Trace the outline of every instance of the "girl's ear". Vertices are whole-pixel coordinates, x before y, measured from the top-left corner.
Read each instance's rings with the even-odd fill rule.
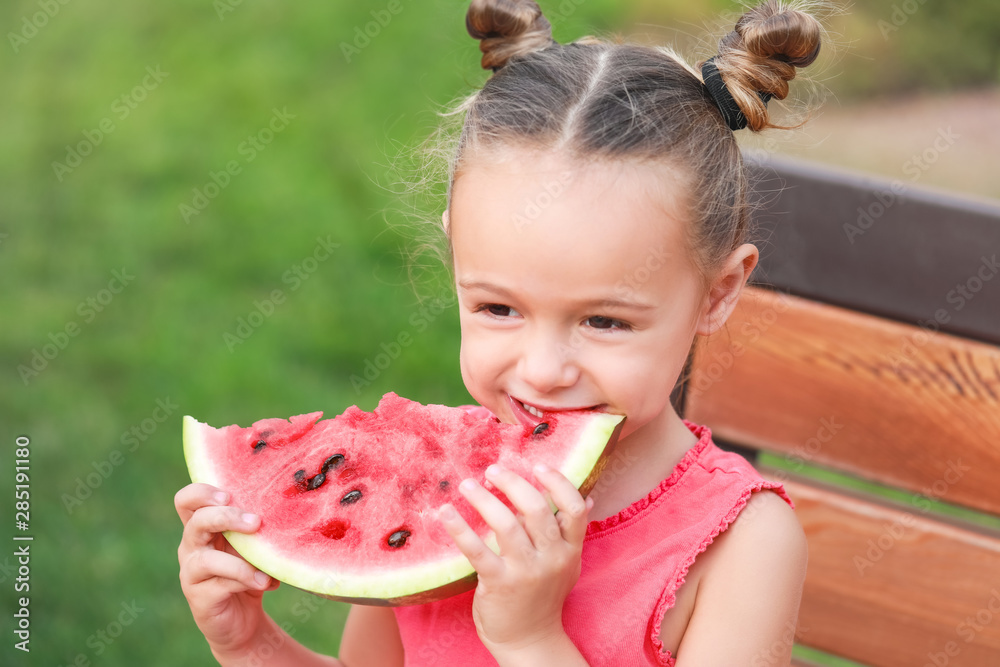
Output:
[[[446,235],[450,237],[450,218],[448,209],[447,208],[443,211],[442,218],[443,229]]]
[[[713,281],[706,296],[697,330],[698,334],[708,336],[721,329],[731,314],[744,287],[759,259],[759,250],[753,244],[744,244],[732,252],[724,265]]]

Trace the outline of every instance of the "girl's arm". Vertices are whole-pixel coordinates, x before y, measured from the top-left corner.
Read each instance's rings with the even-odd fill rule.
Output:
[[[340,658],[347,667],[404,667],[404,652],[395,615],[391,608],[357,605],[352,605],[344,630],[340,650]]]
[[[807,562],[807,544],[805,534],[792,509],[774,492],[755,492],[732,526],[719,536],[702,556],[709,559],[698,589],[694,610],[678,649],[676,667],[727,667],[733,665],[751,665],[755,667],[787,667],[790,661]]]
[[[268,665],[268,667],[347,667],[344,663],[335,658],[314,652],[296,641],[270,617],[266,616],[262,624],[262,631],[256,634],[252,644],[243,648],[235,654],[227,654],[213,649],[213,655],[221,666],[241,667],[245,665],[255,664]]]
[[[297,642],[269,616],[266,621],[266,629],[256,637],[256,644],[232,659],[227,656],[216,654],[216,659],[223,665],[245,665],[255,656],[260,660],[255,664],[265,664],[269,667],[403,667],[403,650],[394,614],[390,608],[352,605],[344,631],[340,651],[340,660],[314,652]]]

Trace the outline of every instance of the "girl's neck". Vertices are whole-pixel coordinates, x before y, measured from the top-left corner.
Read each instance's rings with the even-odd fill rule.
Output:
[[[644,497],[662,481],[667,478],[689,449],[699,440],[687,427],[673,409],[669,407],[657,419],[618,443],[604,471],[590,494],[594,501],[594,505],[589,515],[590,520],[601,520],[614,515]]]

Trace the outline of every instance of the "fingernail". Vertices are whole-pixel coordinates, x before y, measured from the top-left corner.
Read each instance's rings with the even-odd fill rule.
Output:
[[[549,466],[544,463],[537,463],[534,467],[534,471],[537,473],[541,473],[543,474],[548,472],[551,470]]]
[[[243,522],[249,525],[253,525],[257,519],[257,515],[250,513],[244,513],[241,518],[242,518]]]
[[[473,490],[475,486],[475,482],[471,479],[467,478],[460,483],[459,488],[462,491],[469,491]]]
[[[265,587],[269,584],[270,577],[262,571],[258,571],[254,576],[254,580],[256,584],[260,587]]]
[[[499,465],[495,464],[491,464],[491,465],[487,467],[485,471],[486,475],[491,476],[489,477],[494,477],[500,473],[501,469]]]
[[[225,504],[228,500],[228,494],[220,491],[221,492],[216,492],[213,496],[214,501],[220,504]]]
[[[444,520],[452,520],[458,515],[452,505],[447,504],[442,506],[439,510],[439,517]]]

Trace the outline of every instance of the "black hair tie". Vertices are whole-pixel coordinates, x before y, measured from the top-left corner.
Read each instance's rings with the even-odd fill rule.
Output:
[[[747,124],[747,119],[732,96],[714,62],[714,56],[703,64],[701,71],[703,78],[704,84],[720,111],[729,128],[734,131],[745,128]],[[757,91],[758,95],[765,105],[773,96],[769,93]]]

